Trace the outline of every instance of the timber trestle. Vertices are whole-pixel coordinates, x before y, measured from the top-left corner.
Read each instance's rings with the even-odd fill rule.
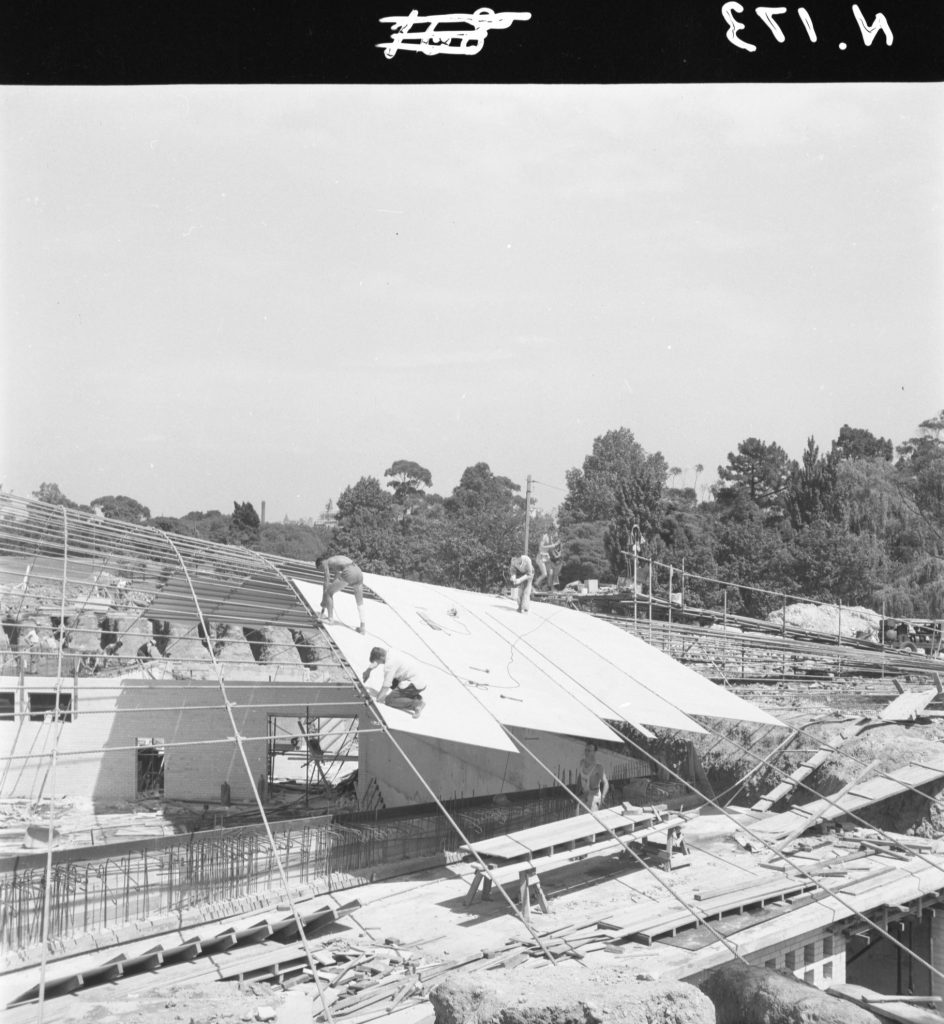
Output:
[[[541,882],[542,875],[586,859],[617,855],[626,852],[627,844],[633,844],[640,856],[655,854],[661,866],[669,870],[689,864],[688,851],[682,836],[683,815],[669,815],[665,805],[641,808],[626,804],[622,808],[586,814],[462,846],[460,850],[481,860],[473,873],[465,900],[466,906],[471,905],[480,889],[483,901],[490,899],[493,884],[501,888],[517,883],[517,894],[525,921],[530,919],[532,896],[543,912],[548,913],[547,898]]]

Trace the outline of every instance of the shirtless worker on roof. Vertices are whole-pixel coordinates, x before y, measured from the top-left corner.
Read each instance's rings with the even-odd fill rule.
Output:
[[[348,586],[352,588],[355,598],[359,619],[358,633],[366,634],[363,594],[363,575],[360,569],[350,557],[343,555],[334,555],[320,560],[320,565],[324,574],[323,594],[321,604],[322,611],[327,617],[327,622],[334,623],[334,595]],[[336,578],[331,579],[333,570]]]
[[[383,683],[376,699],[380,703],[409,712],[417,719],[425,706],[423,696],[426,686],[419,678],[419,667],[409,658],[400,652],[375,646],[370,653],[370,666],[363,672],[362,681],[366,683],[371,672],[379,665],[384,665]]]

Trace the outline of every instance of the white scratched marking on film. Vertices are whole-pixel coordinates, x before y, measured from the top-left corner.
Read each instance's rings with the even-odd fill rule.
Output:
[[[493,9],[483,7],[470,14],[419,15],[418,10],[414,9],[406,17],[396,16],[379,19],[383,23],[391,24],[391,42],[377,44],[389,60],[400,50],[416,51],[429,56],[445,54],[472,56],[481,51],[489,30],[509,28],[514,21],[527,21],[531,19],[530,12],[508,12],[496,13]],[[469,27],[440,29],[440,24],[451,25],[464,25]]]

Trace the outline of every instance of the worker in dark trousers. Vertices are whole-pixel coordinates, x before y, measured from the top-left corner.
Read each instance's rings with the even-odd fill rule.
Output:
[[[366,683],[372,671],[380,665],[384,666],[383,682],[377,697],[378,703],[403,710],[418,718],[425,706],[423,697],[426,687],[420,678],[419,668],[410,658],[399,652],[378,647],[371,649],[369,667],[363,671],[362,680]]]

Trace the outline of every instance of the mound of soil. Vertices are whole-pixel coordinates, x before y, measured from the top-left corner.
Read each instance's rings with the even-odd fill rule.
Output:
[[[852,607],[824,604],[797,603],[786,607],[786,623],[788,627],[814,632],[837,635],[852,637],[876,631],[881,620],[880,614],[868,608],[856,606]],[[784,614],[781,609],[767,615],[767,621],[779,624],[783,622]]]

